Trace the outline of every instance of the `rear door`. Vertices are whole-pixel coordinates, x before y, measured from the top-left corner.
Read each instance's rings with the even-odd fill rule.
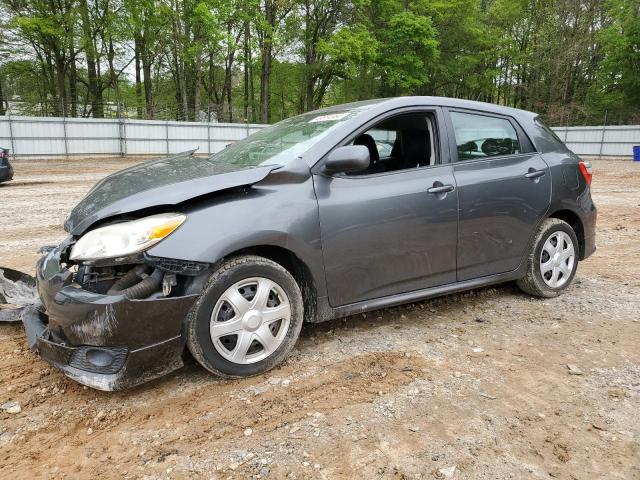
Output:
[[[457,280],[462,281],[474,278],[506,272],[516,269],[522,259],[534,229],[550,204],[551,182],[549,167],[534,150],[531,143],[515,120],[509,117],[472,111],[449,109],[449,126],[452,131],[453,170],[458,190],[459,214],[457,262]]]

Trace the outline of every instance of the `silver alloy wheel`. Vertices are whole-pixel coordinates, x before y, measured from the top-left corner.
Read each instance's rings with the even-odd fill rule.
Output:
[[[564,285],[569,279],[574,266],[575,258],[575,250],[573,242],[570,236],[563,231],[556,231],[547,239],[543,246],[540,257],[540,269],[543,280],[550,288],[558,288]]]
[[[254,277],[237,282],[226,290],[217,302],[213,310],[210,325],[211,340],[218,353],[231,362],[239,364],[249,364],[263,360],[272,354],[282,343],[289,329],[291,317],[291,305],[285,292],[275,281],[261,277]]]

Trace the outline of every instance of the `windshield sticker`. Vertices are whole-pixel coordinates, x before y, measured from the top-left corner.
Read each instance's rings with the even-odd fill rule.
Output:
[[[345,112],[341,112],[330,114],[329,114],[318,116],[310,120],[309,123],[317,123],[322,122],[335,121],[340,120],[348,116],[349,112],[347,111]]]

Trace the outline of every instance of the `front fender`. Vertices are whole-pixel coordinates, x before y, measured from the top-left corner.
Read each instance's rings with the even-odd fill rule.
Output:
[[[305,263],[313,276],[318,296],[325,296],[326,288],[323,266],[317,201],[310,178],[303,182],[273,186],[259,185],[240,191],[227,192],[220,195],[186,207],[187,221],[167,238],[149,250],[148,254],[154,256],[209,263],[214,263],[236,251],[257,246],[277,246],[289,250]]]

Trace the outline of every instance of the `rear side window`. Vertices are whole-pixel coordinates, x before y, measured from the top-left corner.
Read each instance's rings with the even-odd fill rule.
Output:
[[[544,151],[549,151],[558,150],[567,151],[568,149],[562,140],[558,136],[540,117],[536,117],[534,120],[535,125],[543,132],[537,140],[539,142],[544,141],[543,146]]]
[[[521,148],[515,128],[507,119],[474,114],[455,112],[450,112],[452,124],[454,129],[459,160],[463,160],[516,154],[521,153]]]

